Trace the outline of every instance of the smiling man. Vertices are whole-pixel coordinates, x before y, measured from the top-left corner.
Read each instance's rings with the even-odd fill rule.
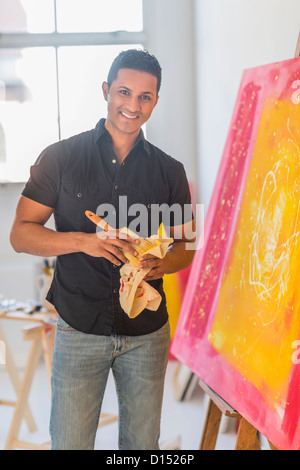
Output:
[[[170,337],[168,315],[162,280],[163,274],[175,272],[188,266],[193,258],[193,251],[187,249],[190,240],[185,239],[183,229],[193,223],[193,212],[184,210],[192,204],[183,165],[153,145],[145,139],[141,127],[150,117],[157,103],[161,80],[161,68],[156,58],[141,50],[130,50],[121,53],[113,62],[106,81],[102,86],[104,98],[107,102],[107,117],[99,121],[96,128],[51,145],[43,151],[31,169],[31,174],[19,200],[11,233],[11,243],[15,250],[45,257],[57,256],[55,275],[47,297],[59,314],[57,326],[52,375],[51,437],[53,450],[93,449],[103,397],[109,372],[113,371],[119,402],[119,450],[158,449],[163,389]],[[127,260],[120,249],[125,248],[135,255],[135,249],[127,243],[137,241],[119,234],[119,226],[108,232],[96,234],[94,225],[85,216],[85,210],[94,211],[108,203],[129,227],[132,216],[121,206],[124,197],[129,208],[138,203],[145,206],[147,222],[151,220],[151,208],[161,205],[181,208],[180,217],[169,219],[169,232],[174,241],[163,260],[147,255],[141,259],[140,267],[151,268],[146,279],[161,294],[162,300],[156,311],[145,309],[134,319],[130,319],[122,309],[119,302],[120,268]],[[158,226],[145,223],[145,237],[157,233]],[[54,214],[56,231],[45,227],[46,221]]]
[[[105,126],[108,131],[120,139],[129,133],[134,141],[138,136],[141,127],[150,117],[152,112],[158,101],[157,88],[157,77],[146,72],[142,72],[129,69],[120,69],[116,79],[110,84],[106,82],[103,83],[103,94],[108,103],[108,113]]]

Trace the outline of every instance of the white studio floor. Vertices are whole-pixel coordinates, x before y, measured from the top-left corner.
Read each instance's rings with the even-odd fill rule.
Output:
[[[198,450],[207,409],[208,399],[197,383],[193,389],[191,396],[183,401],[176,399],[174,384],[174,375],[177,370],[178,362],[170,359],[167,370],[161,428],[161,442],[163,448],[172,449],[175,442],[180,450]],[[25,441],[40,444],[49,441],[48,429],[50,408],[50,396],[48,380],[44,362],[41,360],[38,366],[31,389],[29,397],[29,404],[37,426],[37,431],[30,433],[24,420],[22,424],[18,438]],[[118,426],[116,422],[98,429],[96,441],[96,450],[118,450]],[[233,450],[236,438],[235,424],[232,419],[222,417],[219,435],[215,450]],[[0,410],[0,450],[4,449],[6,439],[12,419],[14,407],[1,405]],[[117,399],[112,375],[110,375],[104,399],[102,411],[107,413],[117,414]],[[4,366],[0,366],[0,399],[15,400],[15,394]],[[19,370],[20,377],[23,371]]]

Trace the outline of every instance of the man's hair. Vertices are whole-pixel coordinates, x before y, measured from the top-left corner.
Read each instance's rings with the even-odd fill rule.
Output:
[[[159,91],[161,84],[161,68],[159,63],[155,56],[151,55],[147,50],[129,49],[131,50],[122,51],[114,60],[110,68],[107,79],[108,86],[110,87],[112,83],[117,77],[119,70],[124,68],[131,69],[143,72],[147,72],[151,74],[157,78],[157,95]]]

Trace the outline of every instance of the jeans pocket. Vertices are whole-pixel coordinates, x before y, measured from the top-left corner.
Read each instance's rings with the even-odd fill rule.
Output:
[[[76,331],[75,329],[68,324],[59,316],[56,327],[60,331]]]

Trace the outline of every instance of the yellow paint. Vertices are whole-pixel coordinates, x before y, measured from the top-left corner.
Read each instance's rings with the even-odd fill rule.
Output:
[[[176,273],[172,274],[168,274],[164,275],[163,281],[164,285],[164,289],[166,297],[167,306],[169,317],[170,326],[170,330],[171,340],[174,336],[174,335],[179,315],[182,301],[180,293],[180,289],[178,283],[178,278]]]
[[[300,326],[300,238],[300,107],[290,102],[269,99],[265,101],[259,127],[236,230],[223,278],[217,309],[209,338],[215,349],[219,351],[226,360],[260,391],[267,401],[277,407],[285,404],[284,399],[288,384],[288,377],[292,363],[292,342],[299,338]]]
[[[169,316],[170,330],[170,334],[171,340],[174,336],[175,332],[177,323],[179,316],[181,305],[182,299],[180,294],[180,290],[178,282],[178,278],[177,273],[172,274],[168,274],[164,275],[163,280],[164,286],[164,290],[166,297],[167,307]],[[166,238],[166,234],[165,229],[161,222],[158,232],[158,237]]]

